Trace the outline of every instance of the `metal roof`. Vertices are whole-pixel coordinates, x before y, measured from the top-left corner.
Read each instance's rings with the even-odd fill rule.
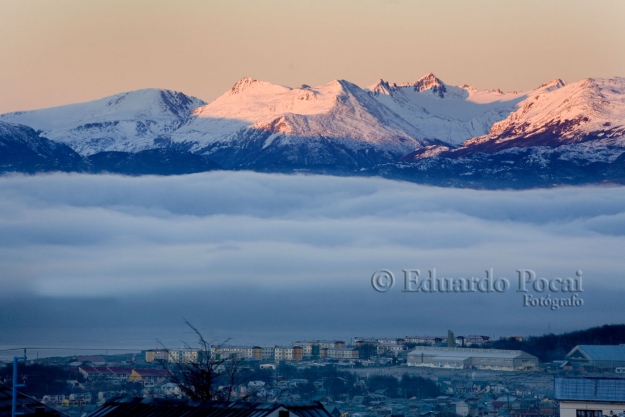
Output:
[[[17,407],[17,411],[23,415],[29,415],[34,414],[48,416],[67,417],[66,414],[60,412],[36,400],[18,392]],[[12,389],[5,385],[0,384],[0,417],[10,417],[12,409]]]
[[[459,348],[443,348],[418,347],[408,353],[411,357],[423,355],[431,357],[456,359],[481,358],[505,359],[526,358],[535,358],[535,357],[522,351],[516,350],[481,349]]]
[[[625,402],[625,379],[617,378],[555,378],[554,389],[554,399],[559,400],[583,401],[594,402]]]
[[[571,355],[576,350],[581,350],[590,360],[599,361],[625,361],[625,345],[579,345],[571,351],[567,356]]]
[[[88,417],[166,417],[265,417],[281,407],[300,417],[332,417],[320,402],[286,403],[255,403],[184,400],[160,399],[150,398],[146,399],[125,397],[121,398],[111,399],[92,413]]]

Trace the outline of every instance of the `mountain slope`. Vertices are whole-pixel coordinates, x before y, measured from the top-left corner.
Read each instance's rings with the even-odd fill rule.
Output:
[[[103,151],[120,151],[135,152],[141,150],[161,147],[160,142],[167,141],[167,135],[176,130],[188,120],[191,110],[205,104],[202,100],[169,90],[146,89],[123,93],[93,101],[45,109],[4,114],[0,116],[0,121],[26,125],[41,131],[49,139],[66,144],[82,155],[88,155]]]
[[[90,172],[97,173],[115,173],[127,175],[178,175],[210,171],[220,169],[220,166],[204,156],[169,148],[159,148],[146,150],[134,153],[110,151],[94,154],[87,157],[90,164]]]
[[[462,147],[450,153],[456,156],[465,156],[476,152],[493,153],[506,149],[536,146],[556,147],[590,142],[602,146],[612,146],[621,147],[625,146],[625,78],[616,77],[608,79],[587,79],[572,83],[555,90],[549,90],[537,93],[520,103],[519,109],[500,122],[494,124],[488,134],[466,141]]]
[[[605,149],[591,160],[572,158],[568,154],[570,150],[560,148],[528,147],[510,149],[491,154],[477,153],[461,158],[445,157],[441,154],[411,161],[383,164],[361,173],[363,175],[377,175],[387,178],[445,187],[489,189],[522,189],[568,185],[601,184],[625,184],[625,149]]]
[[[23,172],[32,173],[54,171],[81,171],[86,168],[82,157],[66,145],[52,141],[42,137],[30,127],[2,122],[0,120],[0,172]]]
[[[518,104],[519,108],[504,120],[493,125],[489,134],[467,140],[461,147],[455,148],[433,145],[415,151],[401,158],[399,163],[380,167],[380,174],[390,177],[426,181],[439,181],[448,185],[527,188],[534,186],[549,186],[563,184],[582,184],[606,182],[625,183],[625,78],[608,79],[587,79],[566,85],[558,80],[547,84]]]

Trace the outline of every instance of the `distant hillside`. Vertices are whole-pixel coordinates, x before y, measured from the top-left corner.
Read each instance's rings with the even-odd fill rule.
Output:
[[[495,341],[492,345],[493,348],[500,349],[507,349],[522,350],[538,357],[543,362],[549,362],[555,360],[561,360],[572,349],[576,346],[581,344],[594,345],[612,345],[625,344],[625,324],[613,324],[588,329],[565,333],[559,335],[551,334],[540,336],[532,336],[522,341],[518,341],[514,339],[508,339]]]

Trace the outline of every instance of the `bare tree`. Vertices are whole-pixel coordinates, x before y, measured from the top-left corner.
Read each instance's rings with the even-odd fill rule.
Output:
[[[186,324],[194,332],[198,339],[197,358],[186,361],[180,360],[173,362],[162,360],[163,368],[167,370],[170,381],[176,385],[184,396],[196,400],[217,400],[230,401],[232,392],[239,380],[242,369],[243,359],[235,355],[217,358],[211,356],[211,343],[206,340],[198,329],[186,320]],[[184,341],[184,348],[188,350],[195,350],[192,346]],[[225,341],[215,346],[218,350],[229,340]],[[169,350],[165,348],[167,355],[169,360]],[[219,382],[223,383],[220,388]]]
[[[235,388],[237,384],[242,382],[243,379],[241,375],[242,371],[244,359],[238,356],[234,356],[222,363],[222,367],[219,379],[226,383],[217,391],[217,398],[224,401],[230,401],[233,389]]]

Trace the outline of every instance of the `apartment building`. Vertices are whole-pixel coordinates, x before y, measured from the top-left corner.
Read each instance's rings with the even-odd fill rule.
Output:
[[[160,349],[162,350],[147,350],[145,353],[145,359],[147,363],[162,361],[166,361],[172,363],[196,363],[200,361],[202,357],[201,351],[192,349],[174,350]]]
[[[303,359],[303,348],[300,346],[276,346],[274,350],[274,358],[275,362],[284,360],[285,361],[299,361]]]

